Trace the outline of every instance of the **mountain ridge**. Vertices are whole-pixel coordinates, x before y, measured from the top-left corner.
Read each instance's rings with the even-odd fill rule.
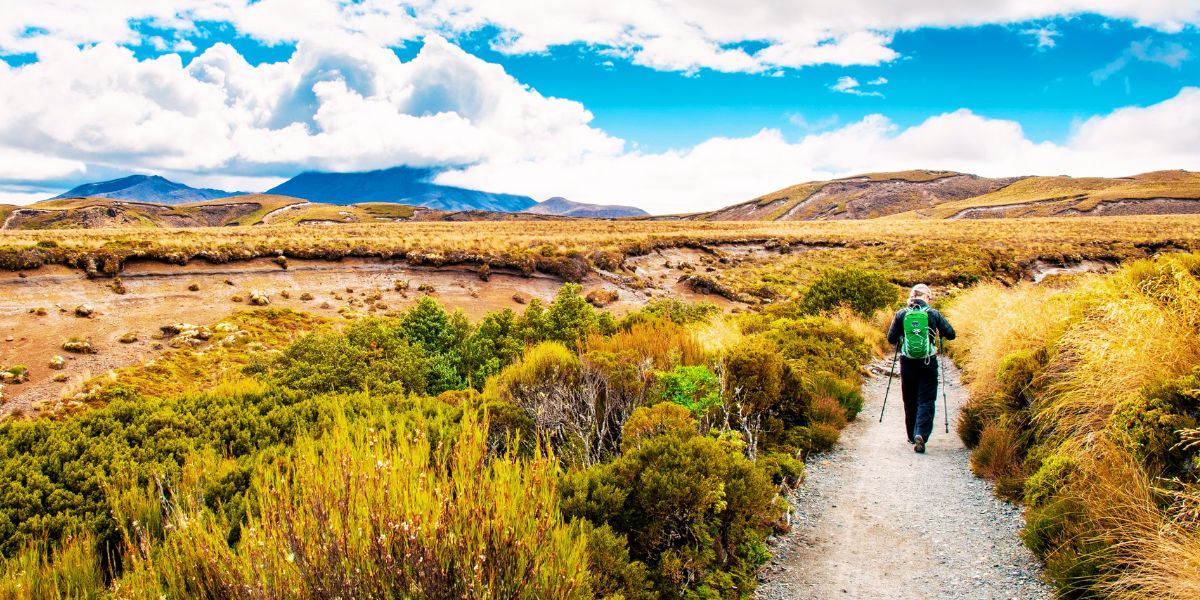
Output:
[[[563,216],[579,218],[607,218],[640,217],[650,216],[647,212],[637,207],[622,205],[606,205],[577,202],[556,196],[538,203],[534,206],[524,210],[525,213]]]
[[[438,184],[430,182],[437,172],[432,169],[399,166],[371,171],[338,173],[313,171],[301,173],[281,184],[269,189],[264,193],[290,196],[320,203],[343,205],[373,202],[389,202],[423,206],[434,209],[455,211],[480,210],[499,212],[516,212],[535,206],[536,202],[528,196],[488,192]]]
[[[50,199],[83,198],[108,198],[131,201],[167,204],[177,204],[242,195],[245,192],[231,192],[209,188],[197,188],[169,180],[158,175],[148,175],[137,174],[111,180],[82,184]]]

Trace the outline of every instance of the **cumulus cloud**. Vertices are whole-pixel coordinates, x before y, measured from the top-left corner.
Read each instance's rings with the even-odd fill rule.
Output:
[[[129,43],[139,36],[129,25],[132,19],[151,23],[160,28],[188,30],[198,21],[230,22],[240,33],[269,43],[317,41],[340,35],[359,36],[381,45],[393,45],[432,33],[455,35],[491,28],[500,31],[494,46],[504,53],[537,53],[559,45],[580,43],[609,49],[633,62],[657,69],[691,71],[703,68],[725,71],[772,72],[776,69],[817,64],[872,65],[898,58],[890,46],[892,32],[923,27],[947,27],[1015,23],[1091,12],[1172,32],[1200,22],[1200,5],[1193,0],[1111,0],[1101,3],[1066,0],[979,2],[975,0],[909,1],[900,12],[890,0],[847,0],[840,2],[797,3],[791,0],[762,0],[750,4],[717,0],[616,0],[600,4],[592,0],[390,0],[168,0],[153,2],[138,0],[46,0],[7,6],[0,18],[0,49],[12,52],[35,52],[46,39],[65,40],[75,44],[94,42]],[[1053,43],[1053,34],[1048,30],[1036,33],[1040,45]],[[753,53],[737,46],[745,41],[762,45]]]
[[[512,78],[502,68],[472,56],[439,37],[430,36],[416,58],[402,63],[391,50],[351,38],[329,45],[304,41],[288,61],[252,66],[229,45],[216,44],[185,66],[174,53],[139,62],[130,50],[109,43],[80,48],[65,43],[41,48],[39,62],[0,70],[0,143],[34,154],[59,157],[41,167],[59,174],[63,165],[90,164],[180,172],[249,176],[280,176],[304,168],[350,170],[407,164],[416,166],[476,163],[483,160],[523,160],[617,152],[624,143],[589,125],[592,116],[579,102],[545,97]]]
[[[1148,107],[1129,107],[1083,121],[1063,144],[1029,141],[1018,123],[961,110],[934,116],[905,128],[878,114],[839,126],[835,121],[808,128],[798,139],[769,128],[747,137],[714,138],[691,147],[656,153],[643,152],[591,125],[592,115],[579,102],[544,96],[513,78],[500,67],[470,55],[442,37],[428,36],[421,51],[407,63],[366,34],[379,26],[374,1],[355,3],[361,32],[330,31],[301,40],[288,61],[251,65],[231,46],[217,43],[186,64],[177,54],[139,61],[131,50],[113,42],[80,46],[68,40],[43,38],[37,42],[38,61],[17,67],[0,65],[0,193],[31,193],[31,183],[55,181],[83,172],[146,171],[163,173],[193,184],[256,192],[302,169],[360,170],[401,164],[453,166],[438,179],[445,183],[543,198],[560,194],[581,201],[636,204],[658,214],[711,209],[798,182],[870,171],[917,168],[951,169],[988,175],[1039,174],[1114,175],[1164,168],[1200,168],[1200,88],[1185,88],[1175,97]],[[887,80],[881,77],[862,83],[847,75],[832,86],[870,95]],[[732,65],[752,55],[734,44],[710,47]],[[1138,52],[1169,64],[1174,54],[1147,48]],[[501,40],[516,47],[531,42],[518,37]],[[599,36],[608,26],[602,18],[594,24]],[[262,0],[263,10],[279,5]]]
[[[842,76],[829,88],[835,91],[853,95],[864,96],[883,97],[883,93],[873,90],[862,90],[860,83],[856,78],[849,76]],[[881,77],[871,81],[866,85],[881,85],[887,82],[886,78]]]
[[[1185,88],[1177,96],[1149,107],[1129,107],[1086,120],[1061,144],[1030,141],[1016,122],[989,118],[964,110],[937,115],[909,128],[900,127],[882,115],[871,115],[842,127],[789,140],[778,130],[767,129],[745,138],[714,138],[692,148],[653,154],[630,152],[581,161],[563,160],[502,162],[492,161],[442,175],[441,182],[472,187],[504,187],[539,197],[559,195],[586,202],[631,203],[661,214],[710,210],[798,183],[874,171],[917,169],[947,169],[990,176],[1035,175],[1116,176],[1169,168],[1200,169],[1200,88]]]

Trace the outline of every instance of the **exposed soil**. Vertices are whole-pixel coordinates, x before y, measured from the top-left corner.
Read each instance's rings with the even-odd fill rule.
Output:
[[[20,364],[29,367],[30,382],[5,387],[0,413],[29,412],[37,401],[58,399],[64,388],[116,368],[142,363],[159,353],[150,337],[163,325],[177,323],[207,324],[220,320],[233,311],[254,308],[246,303],[250,289],[268,292],[272,306],[290,308],[336,318],[351,296],[360,298],[379,288],[388,311],[407,308],[424,294],[416,290],[422,284],[433,285],[435,297],[449,308],[459,308],[473,318],[504,307],[523,310],[513,295],[552,301],[563,281],[547,275],[524,276],[496,269],[484,283],[474,269],[414,267],[401,262],[364,259],[329,261],[290,260],[286,270],[266,258],[232,264],[214,265],[198,261],[182,266],[148,262],[130,262],[121,274],[127,293],[118,296],[111,288],[109,278],[89,279],[80,271],[50,264],[24,274],[0,271],[0,368]],[[648,294],[593,275],[583,282],[584,290],[605,289],[616,291],[619,299],[605,308],[619,315],[645,304]],[[61,343],[72,336],[90,338],[99,353],[79,356],[61,350]],[[81,304],[91,304],[96,311],[89,319],[75,316],[74,309]],[[49,360],[57,354],[67,359],[67,367],[59,372],[49,368]],[[129,345],[117,342],[126,332],[137,332],[140,340]],[[393,290],[396,279],[411,282],[406,295]],[[62,372],[69,381],[56,383],[51,378]],[[43,317],[29,311],[40,307],[47,310]],[[312,301],[299,300],[304,292],[314,295]],[[650,293],[665,295],[670,292],[660,288]],[[235,294],[244,297],[240,304],[231,300]],[[188,291],[191,283],[199,285],[199,291]],[[291,297],[285,300],[280,293],[286,290]]]
[[[973,476],[968,467],[969,453],[953,431],[959,405],[966,399],[956,368],[947,369],[951,433],[945,433],[940,397],[934,432],[925,454],[915,454],[905,438],[898,376],[893,383],[883,423],[877,422],[888,378],[873,376],[863,387],[866,404],[858,419],[845,429],[837,450],[809,460],[806,479],[791,499],[796,512],[792,531],[773,543],[774,559],[762,570],[756,598],[774,600],[801,598],[875,598],[1046,599],[1053,597],[1047,585],[1039,580],[1040,564],[1016,537],[1024,522],[1019,508],[994,498],[989,484]],[[885,374],[889,364],[874,367]]]
[[[1027,277],[1035,283],[1039,283],[1049,277],[1064,275],[1072,275],[1086,273],[1106,273],[1117,268],[1118,264],[1092,260],[1086,260],[1070,265],[1058,265],[1038,260],[1026,272]]]

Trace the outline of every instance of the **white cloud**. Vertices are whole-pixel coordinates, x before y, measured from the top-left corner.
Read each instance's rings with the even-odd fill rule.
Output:
[[[801,182],[875,171],[915,169],[947,169],[990,176],[1033,175],[1116,176],[1170,168],[1200,169],[1200,88],[1185,88],[1175,97],[1147,108],[1129,107],[1083,121],[1064,144],[1031,142],[1016,122],[983,117],[965,109],[939,115],[903,129],[881,115],[872,115],[837,129],[806,135],[792,142],[776,130],[767,129],[746,138],[714,138],[692,148],[655,154],[632,152],[581,160],[493,161],[441,176],[440,181],[459,185],[511,189],[540,198],[559,194],[578,201],[634,204],[656,213],[696,212],[716,208]]]
[[[878,97],[883,97],[883,93],[876,91],[869,91],[861,89],[860,83],[856,78],[849,76],[841,76],[834,84],[830,86],[831,90],[843,93],[861,96]],[[868,83],[868,85],[881,85],[887,81],[885,78],[879,78]]]
[[[232,47],[217,43],[185,67],[176,54],[139,62],[128,49],[105,43],[81,49],[67,44],[42,47],[39,62],[0,71],[0,143],[34,154],[59,157],[64,163],[45,163],[51,177],[60,174],[62,164],[94,164],[117,168],[253,176],[277,176],[305,168],[344,170],[410,165],[472,164],[483,160],[518,160],[619,152],[624,143],[589,125],[592,116],[579,102],[545,97],[512,78],[498,65],[486,63],[438,37],[430,37],[415,59],[402,63],[391,50],[348,37],[334,45],[303,42],[289,61],[251,66]]]
[[[81,173],[85,170],[85,166],[82,162],[62,159],[51,155],[42,154],[22,149],[7,147],[0,145],[0,180],[36,181],[63,178],[74,174]]]
[[[142,0],[45,0],[9,2],[0,16],[0,49],[11,52],[36,51],[47,38],[78,44],[92,42],[131,43],[139,37],[129,24],[130,19],[148,20],[158,28],[187,30],[200,20],[231,23],[239,33],[270,43],[327,41],[337,36],[352,35],[380,45],[393,45],[432,33],[452,36],[493,26],[501,33],[494,46],[505,53],[541,52],[556,45],[579,43],[610,49],[634,62],[657,69],[692,71],[703,68],[727,71],[773,72],[780,67],[801,67],[814,64],[873,65],[895,59],[899,55],[889,47],[894,32],[924,27],[949,27],[1017,23],[1090,12],[1171,32],[1200,22],[1200,4],[1192,0],[1106,0],[1100,3],[1083,0],[995,0],[913,0],[898,11],[891,0],[853,0],[797,3],[792,0],[761,0],[750,4],[720,0],[615,0],[601,4],[591,0],[308,0],[166,0],[146,3]],[[1041,47],[1054,42],[1052,30],[1033,31]],[[766,45],[755,53],[736,47],[745,41]]]
[[[1047,50],[1056,47],[1056,38],[1062,34],[1053,25],[1020,30],[1022,34],[1030,36],[1034,38],[1038,50]]]
[[[1147,62],[1161,64],[1171,68],[1178,69],[1185,62],[1192,58],[1191,52],[1184,46],[1176,42],[1167,42],[1160,44],[1156,44],[1150,39],[1134,42],[1114,60],[1091,73],[1094,84],[1098,85],[1121,71],[1133,61]]]
[[[645,153],[591,125],[592,115],[579,102],[542,96],[494,65],[469,55],[440,37],[431,36],[417,56],[406,63],[365,35],[335,31],[303,41],[287,62],[250,65],[233,47],[217,43],[185,66],[177,54],[139,62],[130,50],[108,42],[81,48],[67,41],[40,40],[38,62],[14,68],[0,63],[0,193],[33,193],[21,186],[61,180],[88,168],[161,172],[195,185],[257,191],[304,168],[357,170],[397,165],[466,165],[439,178],[445,183],[543,197],[562,195],[581,201],[636,204],[656,213],[708,210],[802,181],[870,171],[916,168],[952,169],[989,175],[1038,174],[1117,175],[1164,168],[1200,168],[1200,88],[1185,88],[1176,97],[1152,106],[1126,108],[1083,121],[1064,144],[1033,143],[1016,122],[989,118],[964,110],[938,115],[905,129],[879,114],[837,127],[836,121],[810,127],[797,139],[770,128],[743,138],[713,138],[695,146],[658,153]],[[1182,61],[1171,49],[1142,48],[1131,55],[1161,62]],[[845,93],[879,94],[847,75],[831,86]],[[362,28],[378,27],[370,1],[359,4]],[[746,53],[735,46],[717,45],[731,63]],[[885,85],[884,77],[864,85]]]
[[[875,86],[887,84],[890,81],[885,77],[881,76],[867,82],[867,85]]]

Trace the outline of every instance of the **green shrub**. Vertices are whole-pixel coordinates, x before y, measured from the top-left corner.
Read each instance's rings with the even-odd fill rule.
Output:
[[[720,384],[715,374],[707,366],[678,366],[670,371],[656,373],[655,388],[655,397],[683,406],[697,417],[706,414],[714,407],[720,405]]]
[[[353,392],[366,390],[380,394],[427,393],[431,382],[445,376],[444,368],[439,371],[422,348],[409,342],[403,331],[394,323],[375,318],[357,320],[343,331],[309,334],[285,349],[270,366],[271,376],[283,386],[313,393]]]
[[[997,373],[997,380],[1002,383],[1001,396],[998,400],[1010,410],[1022,410],[1029,407],[1033,400],[1033,390],[1036,379],[1044,367],[1047,357],[1045,350],[1035,350],[1023,349],[1011,353],[1003,357],[1000,362]]]
[[[774,342],[781,353],[795,369],[808,378],[817,373],[826,372],[846,381],[860,382],[860,372],[863,365],[874,356],[874,350],[867,341],[848,327],[832,320],[820,317],[807,317],[798,320],[780,319],[770,323],[762,334]]]
[[[1045,458],[1038,469],[1025,481],[1024,500],[1030,508],[1037,508],[1045,505],[1056,498],[1059,494],[1070,482],[1071,477],[1077,472],[1074,460],[1067,455],[1056,454]]]
[[[581,294],[582,288],[579,284],[569,283],[561,287],[554,301],[547,310],[545,315],[547,339],[558,341],[569,346],[573,346],[582,341],[598,326],[596,311]]]
[[[852,267],[844,269],[834,269],[823,271],[805,292],[800,303],[804,311],[809,314],[816,314],[842,306],[847,306],[862,315],[869,317],[877,311],[891,306],[897,301],[898,290],[887,278],[878,273]]]
[[[648,302],[637,311],[628,314],[619,323],[620,329],[629,329],[635,325],[665,319],[679,325],[686,325],[706,321],[715,315],[721,312],[720,308],[709,302],[690,303],[673,298],[658,298]]]
[[[724,360],[726,394],[747,407],[747,413],[758,413],[767,411],[779,402],[784,383],[786,365],[775,344],[769,340],[758,336],[744,338],[736,345],[728,350]]]
[[[1094,539],[1095,533],[1087,529],[1083,521],[1082,508],[1076,499],[1062,498],[1026,511],[1026,525],[1020,535],[1026,546],[1045,562],[1045,576],[1057,589],[1060,598],[1083,598],[1100,597],[1098,590],[1090,589],[1105,564],[1108,548]]]
[[[738,596],[754,590],[756,569],[767,556],[757,550],[782,508],[774,501],[775,489],[766,473],[745,457],[740,446],[697,434],[683,440],[673,434],[646,439],[608,464],[599,465],[570,476],[563,485],[563,510],[568,516],[610,526],[612,530],[627,537],[630,557],[648,565],[656,592],[664,596]]]
[[[805,465],[803,461],[787,453],[777,452],[765,452],[758,456],[756,463],[771,479],[774,484],[791,486],[798,485],[803,478]]]
[[[696,434],[697,424],[688,410],[680,405],[669,403],[662,403],[649,407],[638,407],[625,423],[622,432],[622,447],[627,452],[632,448],[638,447],[643,441],[663,435],[677,436],[686,439]]]
[[[1148,388],[1139,395],[1116,405],[1109,422],[1109,433],[1144,464],[1152,474],[1164,473],[1169,476],[1183,476],[1189,469],[1194,452],[1190,452],[1181,445],[1180,431],[1197,427],[1197,420],[1200,416],[1200,374],[1194,374]]]

